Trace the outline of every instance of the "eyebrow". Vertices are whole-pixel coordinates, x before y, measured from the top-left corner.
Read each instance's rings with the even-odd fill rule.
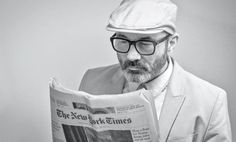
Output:
[[[129,39],[124,35],[120,34],[116,34],[117,38],[118,37]]]
[[[143,37],[137,40],[155,40],[149,37]],[[119,37],[128,39],[125,35],[119,34],[116,35]]]

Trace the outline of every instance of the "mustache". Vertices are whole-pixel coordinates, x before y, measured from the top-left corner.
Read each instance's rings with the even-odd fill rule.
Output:
[[[143,71],[148,71],[147,67],[142,63],[140,61],[134,60],[136,61],[126,61],[123,63],[123,67],[121,68],[126,69],[130,67],[134,67],[138,69],[145,70]]]

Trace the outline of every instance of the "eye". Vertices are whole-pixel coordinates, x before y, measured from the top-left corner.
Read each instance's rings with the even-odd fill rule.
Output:
[[[119,45],[120,44],[124,45],[122,44],[128,44],[128,41],[121,39],[114,39],[114,43]]]
[[[144,46],[148,46],[153,44],[152,43],[147,41],[140,41],[139,44]]]
[[[119,40],[119,42],[123,44],[128,43],[128,41],[124,40]]]

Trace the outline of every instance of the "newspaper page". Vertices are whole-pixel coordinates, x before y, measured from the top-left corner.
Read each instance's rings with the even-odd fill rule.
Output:
[[[66,89],[56,80],[52,78],[50,82],[50,91],[51,111],[53,142],[160,142],[159,130],[154,103],[152,98],[153,94],[148,93],[145,89],[125,94],[116,94],[92,95],[85,92]]]

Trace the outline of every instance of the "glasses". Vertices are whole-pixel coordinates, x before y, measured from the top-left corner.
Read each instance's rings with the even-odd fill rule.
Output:
[[[131,45],[135,45],[134,46],[137,52],[141,55],[153,55],[155,51],[156,46],[161,43],[168,39],[168,37],[171,35],[168,35],[160,40],[159,41],[147,40],[144,39],[144,40],[131,41],[125,38],[120,37],[116,37],[116,34],[114,34],[110,39],[112,46],[115,51],[119,53],[128,53],[130,49]]]

